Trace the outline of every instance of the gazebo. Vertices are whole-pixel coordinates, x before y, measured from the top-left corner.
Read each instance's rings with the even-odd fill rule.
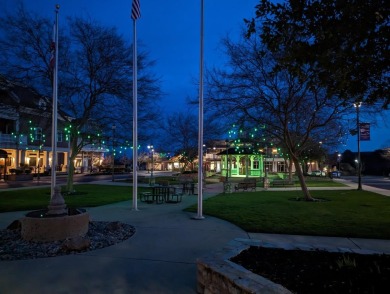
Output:
[[[258,151],[251,147],[231,147],[217,154],[221,157],[222,168],[221,175],[227,178],[232,177],[264,177],[264,155]]]

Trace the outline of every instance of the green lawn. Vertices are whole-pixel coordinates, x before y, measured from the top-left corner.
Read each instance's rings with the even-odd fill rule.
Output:
[[[283,191],[249,192],[224,194],[205,200],[203,206],[203,214],[214,216],[228,221],[237,225],[246,231],[251,232],[333,236],[390,239],[390,198],[366,191],[347,190],[339,191],[312,191],[312,197],[322,198],[329,201],[317,202],[296,201],[300,196],[300,191]],[[196,212],[196,205],[187,210]]]
[[[345,187],[346,185],[342,183],[328,179],[329,178],[324,179],[320,178],[322,179],[307,179],[306,182],[307,186],[310,187]],[[295,185],[296,187],[300,187],[300,183],[297,181],[296,180]]]
[[[204,201],[203,208],[204,214],[214,216],[228,221],[237,225],[246,231],[253,232],[333,236],[390,239],[390,198],[366,191],[347,190],[319,191],[311,191],[313,197],[328,200],[321,202],[313,202],[297,201],[301,196],[300,190],[290,191],[269,191],[222,194]],[[76,185],[76,190],[81,194],[77,195],[64,196],[66,203],[69,207],[93,207],[132,199],[132,188],[127,186],[97,185],[88,184],[86,185]],[[48,206],[50,195],[50,188],[36,188],[24,190],[0,191],[0,212],[41,209]],[[151,188],[138,187],[139,193]],[[192,206],[186,210],[196,212],[196,206]]]
[[[65,201],[68,207],[91,207],[103,205],[132,199],[132,188],[123,186],[101,185],[82,184],[74,186],[78,194],[74,195],[64,196]],[[49,203],[50,197],[50,187],[45,188],[38,188],[23,190],[0,191],[0,212],[31,210],[46,208]],[[140,187],[139,186],[138,191],[142,192],[144,188]]]

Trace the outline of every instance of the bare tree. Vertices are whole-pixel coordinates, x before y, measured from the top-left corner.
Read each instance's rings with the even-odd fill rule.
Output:
[[[191,169],[194,169],[193,163],[198,157],[198,116],[189,110],[186,112],[178,112],[168,115],[162,128],[164,132],[161,141],[163,146],[169,146],[174,153],[180,156],[180,160],[184,165],[184,169],[186,169],[188,165],[191,165]],[[207,115],[204,119],[204,141],[214,139],[219,136],[221,132],[220,126],[214,116]]]
[[[132,75],[131,49],[126,45],[121,37],[116,33],[115,29],[102,27],[97,24],[80,19],[76,19],[71,22],[72,31],[71,35],[72,39],[76,45],[74,53],[74,62],[65,74],[64,97],[62,107],[73,115],[70,122],[72,126],[70,163],[77,155],[86,142],[79,135],[80,133],[95,134],[97,132],[83,131],[90,123],[91,118],[98,122],[103,132],[109,133],[113,124],[118,124],[116,143],[123,139],[123,133],[131,134],[132,118],[130,98],[132,83],[129,79]],[[157,81],[152,75],[140,75],[139,88],[142,89],[139,93],[141,104],[144,109],[149,105],[155,105],[160,89],[155,85]],[[149,106],[150,110],[143,111],[143,121],[147,123],[156,122],[155,108]],[[140,55],[140,65],[145,65],[145,55]],[[74,172],[72,164],[70,164],[69,176]],[[68,188],[71,189],[71,177],[68,177]]]
[[[117,128],[117,142],[131,139],[132,119],[132,53],[131,48],[117,32],[115,28],[104,27],[93,21],[76,18],[68,19],[69,35],[62,30],[59,37],[59,110],[68,121],[71,152],[70,153],[68,181],[67,190],[73,190],[74,159],[85,145],[101,139],[101,134],[110,133],[113,123]],[[43,93],[49,96],[51,92],[51,71],[49,66],[50,54],[50,45],[52,33],[52,21],[27,13],[21,5],[16,13],[2,18],[2,32],[4,36],[0,43],[4,55],[1,59],[0,70],[38,89]],[[158,100],[161,94],[158,79],[150,72],[154,62],[148,61],[148,55],[144,52],[140,52],[138,56],[139,77],[138,82],[139,88],[140,128],[147,130],[150,125],[158,122]],[[16,40],[15,36],[23,36]],[[148,132],[143,132],[145,138]]]
[[[300,162],[303,153],[313,147],[313,142],[323,142],[323,146],[337,144],[344,132],[341,122],[342,116],[350,106],[346,107],[337,97],[328,96],[322,88],[306,83],[305,74],[309,75],[310,71],[301,72],[299,77],[288,71],[275,66],[275,55],[265,50],[256,37],[252,37],[235,44],[228,39],[224,40],[226,52],[230,59],[228,69],[224,70],[216,69],[208,73],[208,99],[224,118],[228,116],[238,121],[244,121],[265,126],[264,133],[286,151],[290,159],[294,164],[305,200],[313,200],[307,187]]]
[[[163,145],[169,145],[181,159],[180,160],[184,165],[183,169],[185,170],[187,166],[192,165],[190,169],[193,169],[193,163],[197,156],[198,132],[198,121],[197,116],[189,112],[187,113],[177,112],[179,113],[174,113],[168,116],[165,123],[163,127],[164,132],[166,135],[162,142],[163,142]]]

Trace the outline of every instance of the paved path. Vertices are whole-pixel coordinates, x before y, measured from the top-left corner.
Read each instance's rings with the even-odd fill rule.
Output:
[[[202,220],[193,219],[195,214],[184,212],[182,208],[197,203],[197,196],[185,196],[181,204],[164,204],[160,205],[139,203],[138,211],[132,210],[130,201],[87,209],[93,220],[106,221],[120,221],[134,225],[136,229],[135,235],[121,243],[102,249],[79,254],[42,259],[0,262],[0,293],[117,293],[196,293],[196,259],[222,248],[233,238],[256,239],[274,243],[296,243],[323,246],[377,250],[390,253],[390,241],[349,238],[298,236],[271,234],[249,234],[234,225],[219,219],[207,216]],[[0,213],[0,228],[4,228],[13,220],[23,215],[22,211],[17,213]],[[207,185],[204,195],[205,199],[221,192],[222,184]]]
[[[159,205],[139,203],[139,211],[132,210],[130,201],[88,209],[93,220],[106,221],[113,221],[117,220],[131,224],[137,229],[135,235],[123,242],[110,247],[81,254],[42,259],[0,262],[0,293],[196,293],[196,259],[221,248],[228,242],[237,237],[248,238],[248,234],[230,223],[208,216],[203,220],[192,219],[195,214],[183,212],[183,208],[191,204],[197,203],[197,196],[184,196],[183,202],[179,204],[163,204]],[[6,223],[5,218],[12,219],[12,213],[1,214],[1,228]],[[205,198],[209,197],[219,191],[211,188],[206,189]]]

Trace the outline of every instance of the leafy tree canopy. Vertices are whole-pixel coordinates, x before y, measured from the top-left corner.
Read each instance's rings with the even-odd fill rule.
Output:
[[[258,33],[270,51],[279,53],[278,66],[286,67],[298,73],[304,68],[310,66],[315,75],[312,84],[319,83],[325,86],[329,95],[337,95],[343,99],[347,100],[367,102],[369,104],[380,102],[383,107],[387,108],[390,102],[389,87],[390,82],[389,61],[389,41],[390,31],[389,20],[390,2],[386,0],[297,0],[280,1],[262,0],[256,7],[256,18],[248,22],[248,35]]]

